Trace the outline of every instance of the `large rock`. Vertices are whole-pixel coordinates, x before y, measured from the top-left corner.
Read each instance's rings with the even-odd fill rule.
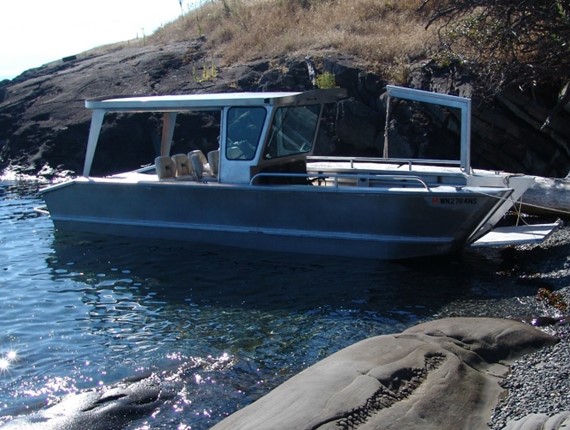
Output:
[[[454,318],[434,321],[413,327],[400,334],[381,336],[365,340],[336,353],[297,375],[261,399],[216,425],[212,430],[265,429],[279,430],[396,429],[474,429],[485,428],[500,391],[499,382],[508,369],[507,363],[525,352],[556,342],[554,338],[530,326],[511,320],[480,318]],[[2,430],[81,430],[125,429],[135,421],[149,416],[162,404],[174,398],[184,387],[184,382],[167,371],[138,379],[66,396],[54,405],[26,416],[17,417],[3,426]],[[542,422],[556,419],[540,416],[528,416],[527,422]]]
[[[531,414],[519,420],[509,422],[503,430],[561,430],[570,428],[570,412],[565,411],[551,416],[544,414]]]
[[[556,339],[534,328],[512,320],[481,318],[450,318],[418,325],[398,334],[381,336],[367,339],[334,354],[295,376],[256,402],[235,413],[217,425],[211,430],[245,430],[272,429],[276,430],[391,429],[485,429],[501,390],[499,382],[507,372],[509,362],[536,348],[555,343]]]
[[[113,429],[118,430],[124,428],[134,420],[148,416],[163,402],[174,397],[177,388],[171,387],[156,375],[151,376],[132,383],[121,383],[114,387],[101,390],[86,391],[82,393],[69,395],[53,406],[30,415],[16,418],[0,428],[4,430],[105,430]]]

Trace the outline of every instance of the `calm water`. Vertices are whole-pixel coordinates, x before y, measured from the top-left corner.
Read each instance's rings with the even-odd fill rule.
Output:
[[[176,382],[177,395],[145,419],[132,423],[128,429],[206,429],[228,414],[260,397],[294,374],[330,354],[361,339],[376,335],[397,332],[422,321],[451,314],[476,315],[501,314],[503,301],[511,312],[515,294],[521,295],[520,286],[500,275],[500,259],[469,253],[460,260],[438,260],[420,264],[400,264],[237,251],[170,244],[65,235],[55,232],[49,217],[37,214],[33,208],[42,204],[35,184],[0,183],[0,291],[2,303],[0,315],[0,424],[52,404],[65,395],[116,383],[126,378],[159,372]]]

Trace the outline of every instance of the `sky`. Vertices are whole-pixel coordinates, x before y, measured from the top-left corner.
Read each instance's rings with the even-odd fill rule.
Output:
[[[13,78],[26,70],[103,45],[142,37],[151,34],[163,25],[176,19],[193,4],[201,0],[183,0],[182,9],[179,0],[3,0],[0,4],[0,80]]]

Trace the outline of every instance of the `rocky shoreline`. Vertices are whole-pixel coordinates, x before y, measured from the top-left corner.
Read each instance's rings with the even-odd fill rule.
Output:
[[[570,326],[566,324],[544,330],[561,339],[558,344],[541,349],[524,357],[516,362],[511,367],[510,372],[501,385],[505,390],[506,396],[501,399],[493,412],[489,425],[491,429],[496,430],[509,429],[507,430],[560,429],[570,426],[570,362]],[[564,295],[569,298],[568,289],[564,289]]]
[[[212,430],[256,430],[262,428],[289,430],[331,430],[340,428],[345,430],[404,429],[412,430],[475,429],[487,428],[490,415],[502,393],[502,385],[513,361],[529,351],[547,347],[558,342],[556,338],[521,322],[507,319],[460,317],[440,319],[420,324],[397,334],[369,338],[348,347],[326,358],[296,375],[257,401],[234,413],[212,428]]]
[[[570,309],[557,309],[544,303],[539,303],[535,311],[559,320],[557,323],[539,328],[545,332],[559,338],[560,342],[553,346],[549,346],[527,355],[513,364],[508,375],[502,383],[505,393],[493,412],[489,425],[492,430],[506,429],[510,430],[559,429],[570,427],[570,372],[570,318],[566,318]],[[570,303],[570,227],[563,227],[554,233],[544,244],[530,249],[525,257],[525,272],[522,276],[543,279],[564,305]],[[538,276],[533,273],[533,268],[539,265],[543,268],[542,274]],[[547,258],[534,258],[543,255]]]
[[[568,318],[570,298],[570,227],[562,227],[541,245],[526,246],[497,251],[507,263],[509,274],[521,284],[539,285],[543,296],[510,296],[504,310],[486,309],[494,318],[481,317],[473,319],[442,313],[437,320],[416,326],[394,336],[383,336],[366,340],[366,345],[356,344],[318,363],[285,383],[261,399],[218,424],[215,429],[254,429],[259,424],[274,424],[280,429],[305,428],[324,430],[340,427],[350,429],[400,428],[467,428],[489,428],[493,430],[553,430],[567,428],[570,424],[570,327]],[[557,343],[537,345],[536,340],[516,345],[509,343],[520,337],[535,336],[520,326],[557,338]],[[425,355],[425,368],[416,359],[419,350]],[[521,312],[529,318],[515,318],[510,311]],[[510,326],[508,320],[524,320],[524,324]],[[313,393],[303,401],[297,399],[307,390]],[[311,404],[312,399],[328,398],[323,404]],[[452,364],[459,357],[467,366]],[[479,357],[473,361],[468,356],[475,351]],[[381,375],[379,389],[373,376]],[[523,351],[530,346],[538,349],[530,353]],[[378,350],[380,354],[371,354],[369,350]],[[400,356],[394,350],[406,350]],[[366,406],[352,408],[352,404]],[[296,412],[291,413],[291,403]],[[444,368],[444,375],[438,374]]]

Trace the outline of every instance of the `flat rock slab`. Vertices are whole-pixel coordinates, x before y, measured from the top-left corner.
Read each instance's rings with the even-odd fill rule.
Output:
[[[570,428],[570,411],[565,411],[552,416],[544,414],[531,414],[519,420],[509,422],[503,430],[561,430]]]
[[[508,364],[526,353],[547,345],[556,343],[557,339],[535,328],[513,320],[486,318],[448,318],[417,325],[399,334],[379,336],[361,341],[330,356],[295,376],[265,396],[214,426],[212,430],[250,430],[269,429],[277,430],[400,429],[475,429],[488,428],[487,423],[501,391],[499,383],[508,371]]]
[[[67,396],[53,406],[30,415],[18,417],[0,428],[5,430],[119,430],[124,428],[133,421],[150,415],[155,408],[165,401],[172,398],[175,394],[166,383],[163,383],[158,375],[154,375],[132,383],[126,382],[104,390],[95,390]]]

